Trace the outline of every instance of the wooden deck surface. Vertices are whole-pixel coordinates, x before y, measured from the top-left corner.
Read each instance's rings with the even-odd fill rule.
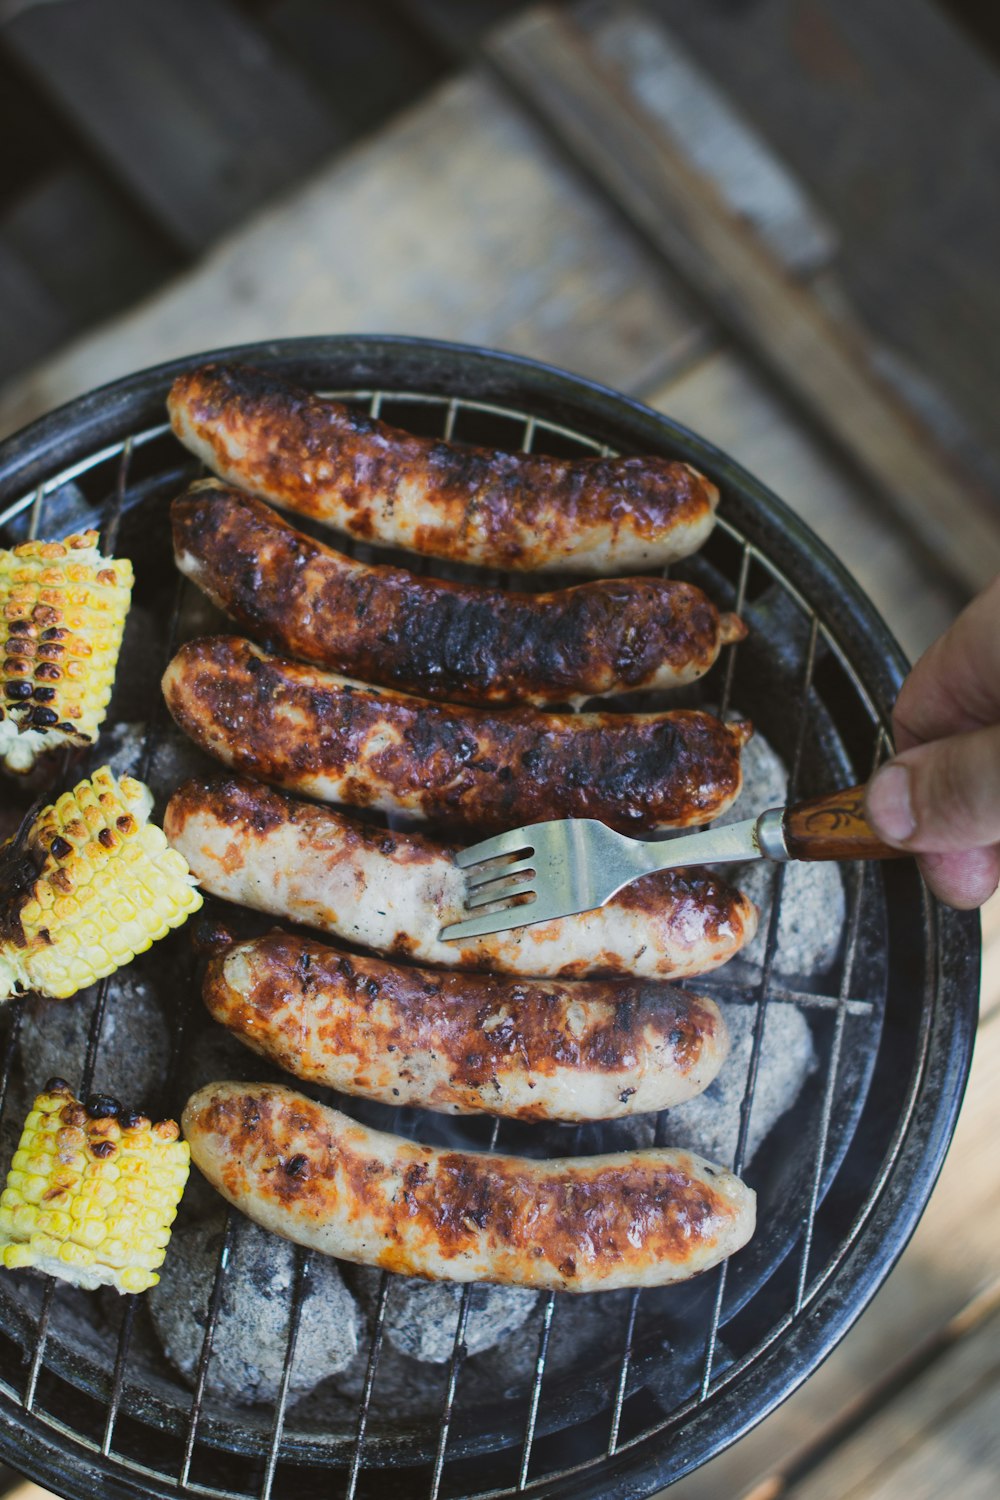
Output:
[[[522,109],[488,75],[471,69],[367,143],[321,170],[305,187],[228,238],[205,262],[165,292],[49,361],[3,396],[0,425],[10,428],[109,378],[182,353],[223,343],[307,332],[394,331],[473,341],[539,356],[636,394],[733,453],[799,512],[845,561],[912,656],[920,652],[952,618],[961,600],[904,529],[745,354],[737,351],[692,295],[632,235],[616,212],[571,168]],[[949,1495],[974,1500],[997,1494],[1000,1453],[1000,1071],[1000,902],[986,909],[982,1016],[972,1077],[952,1152],[923,1221],[897,1269],[848,1337],[802,1390],[736,1447],[670,1490],[676,1500],[771,1500],[915,1500]],[[16,1491],[19,1500],[44,1494],[28,1483]]]

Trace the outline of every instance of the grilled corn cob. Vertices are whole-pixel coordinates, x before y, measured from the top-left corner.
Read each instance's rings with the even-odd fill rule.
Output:
[[[203,903],[182,856],[168,846],[162,830],[147,821],[153,800],[145,784],[124,775],[119,781],[106,766],[49,805],[0,850],[0,999],[27,989],[61,1000],[114,971],[179,925]]]
[[[0,1200],[0,1258],[7,1269],[33,1267],[90,1290],[108,1284],[123,1293],[144,1291],[159,1281],[157,1270],[165,1256],[170,1230],[189,1173],[189,1149],[173,1120],[153,1124],[145,1116],[125,1112],[115,1099],[95,1094],[80,1104],[65,1081],[52,1078],[37,1097],[27,1119]]]
[[[131,562],[101,557],[96,531],[88,531],[57,542],[27,542],[11,550],[0,550],[0,654],[2,681],[0,696],[0,761],[11,771],[28,772],[42,752],[66,743],[92,743],[103,720],[111,694],[134,577]]]

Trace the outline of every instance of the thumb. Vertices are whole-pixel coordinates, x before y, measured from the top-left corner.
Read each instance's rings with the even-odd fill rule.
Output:
[[[872,825],[885,841],[917,853],[946,853],[982,849],[1000,843],[1000,724],[940,739],[906,750],[877,772],[869,787],[865,806]]]

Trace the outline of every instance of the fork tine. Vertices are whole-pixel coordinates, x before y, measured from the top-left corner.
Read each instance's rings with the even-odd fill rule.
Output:
[[[557,902],[537,898],[515,906],[509,902],[496,910],[485,912],[445,927],[439,932],[439,940],[446,941],[470,939],[523,926],[549,921],[565,914]]]
[[[456,865],[463,869],[501,856],[528,853],[532,853],[534,848],[530,826],[512,830],[487,839],[465,849],[457,851],[454,857]]]
[[[536,880],[533,871],[530,879],[522,880],[509,886],[497,884],[496,888],[491,886],[480,889],[466,897],[466,910],[471,911],[502,901],[508,904],[516,897],[535,893]]]
[[[506,865],[494,865],[481,869],[477,866],[470,867],[466,882],[466,889],[470,892],[505,877],[522,874],[534,869],[534,854]]]

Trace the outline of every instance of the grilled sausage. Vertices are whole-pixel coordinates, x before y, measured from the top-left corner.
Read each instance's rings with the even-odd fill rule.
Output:
[[[326,1255],[431,1279],[486,1282],[577,1292],[661,1285],[695,1276],[735,1252],[749,1240],[755,1227],[755,1194],[731,1173],[683,1150],[663,1149],[546,1161],[428,1147],[368,1128],[281,1085],[214,1083],[191,1096],[181,1122],[195,1164],[229,1202],[263,1227]]]
[[[464,877],[453,861],[454,850],[426,839],[366,826],[323,807],[288,799],[256,783],[229,778],[185,782],[168,804],[163,825],[169,842],[184,855],[195,878],[214,895],[312,927],[382,953],[449,968],[475,969],[528,976],[577,978],[626,974],[663,979],[688,977],[717,968],[754,936],[757,910],[743,895],[702,871],[666,871],[641,878],[595,911],[464,941],[442,942],[437,933],[463,915]]]
[[[548,593],[529,594],[421,577],[404,569],[360,563],[295,530],[263,504],[211,479],[195,485],[171,507],[176,564],[234,621],[293,656],[386,686],[469,704],[580,703],[590,697],[683,685],[704,675],[724,646],[746,633],[736,615],[721,615],[695,585],[658,578],[602,580]]]
[[[728,1034],[716,1004],[665,985],[627,980],[548,982],[438,972],[354,955],[296,936],[278,932],[237,945],[211,960],[202,991],[209,1012],[251,1048],[297,1077],[392,1104],[419,1106],[455,1114],[486,1112],[528,1120],[595,1120],[664,1109],[699,1094],[714,1079],[728,1051]]]
[[[422,554],[504,570],[567,569],[590,573],[621,573],[656,568],[696,551],[711,532],[719,494],[715,486],[687,464],[658,457],[559,459],[478,448],[409,435],[340,404],[303,391],[268,372],[241,366],[207,365],[176,377],[167,402],[174,432],[212,471],[263,499],[315,518],[363,541],[407,549]]]
[[[269,654],[239,637],[205,637],[182,645],[163,677],[163,692],[173,718],[198,746],[233,769],[324,801],[367,807],[485,833],[545,819],[572,816],[596,818],[621,831],[638,833],[705,822],[725,810],[741,790],[740,750],[751,732],[746,723],[728,725],[700,711],[680,710],[658,714],[553,714],[530,709],[492,710],[454,707],[365,685]]]

